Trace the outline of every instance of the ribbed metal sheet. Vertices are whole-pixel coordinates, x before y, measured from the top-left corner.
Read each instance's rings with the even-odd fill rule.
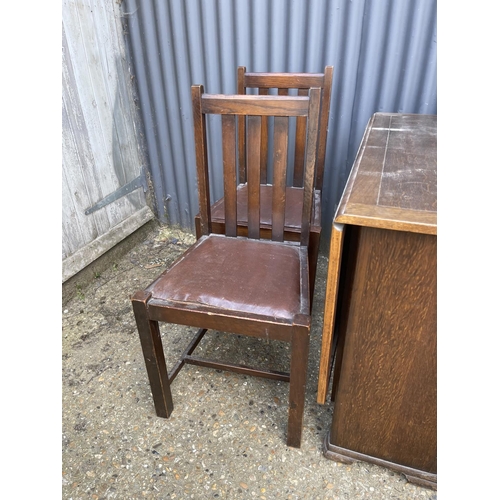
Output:
[[[208,93],[234,93],[236,89],[236,67],[243,64],[251,72],[323,72],[325,65],[334,65],[334,80],[327,150],[323,200],[323,226],[327,231],[348,176],[365,127],[371,115],[376,111],[437,114],[436,71],[436,0],[216,0],[127,0],[121,4],[138,88],[159,220],[193,229],[193,219],[198,210],[190,93],[190,85],[202,83]],[[212,185],[214,198],[222,197],[222,178],[219,170]]]

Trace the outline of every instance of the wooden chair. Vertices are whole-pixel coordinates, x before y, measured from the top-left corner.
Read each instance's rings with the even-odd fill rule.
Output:
[[[204,95],[202,85],[192,86],[192,95],[200,211],[200,238],[168,269],[146,288],[133,294],[132,303],[157,415],[168,418],[173,409],[171,383],[184,364],[188,363],[290,382],[287,445],[300,448],[305,393],[311,318],[310,314],[309,275],[307,248],[309,241],[320,100],[320,88],[311,89],[309,97]],[[193,352],[208,328],[236,334],[291,342],[290,373],[263,370],[193,356]],[[284,241],[285,212],[285,184],[288,132],[288,119],[293,116],[307,117],[307,137],[300,239],[297,243]],[[207,114],[222,114],[222,131],[226,234],[214,234],[210,208],[207,144]],[[272,195],[271,240],[260,239],[260,157],[262,124],[268,116],[274,116],[274,172]],[[247,237],[237,236],[237,167],[236,158],[237,116],[246,116],[248,121],[248,228]],[[159,328],[159,321],[196,327],[200,329],[172,370],[168,374]]]
[[[312,222],[309,251],[311,307],[313,296],[321,232],[321,194],[323,182],[333,75],[333,66],[325,66],[325,73],[249,73],[244,66],[239,66],[237,73],[237,94],[246,94],[248,89],[258,89],[259,95],[268,95],[273,92],[279,95],[290,95],[294,93],[306,97],[310,88],[319,87],[322,91],[318,145],[316,165]],[[304,156],[306,144],[306,136],[305,117],[298,117],[296,126],[292,185],[286,188],[285,228],[284,237],[285,241],[298,241],[300,236],[303,191],[297,188],[303,186],[304,174]],[[271,238],[272,200],[272,188],[268,184],[268,123],[265,119],[262,123],[262,131],[260,155],[261,211],[260,216],[261,238]],[[240,116],[238,127],[239,184],[237,190],[237,223],[239,235],[246,235],[248,223],[246,207],[248,198],[247,169],[245,160],[246,138],[246,127],[244,118]],[[214,203],[212,207],[212,232],[225,234],[225,216],[224,197]],[[196,237],[201,237],[200,214],[195,217]]]

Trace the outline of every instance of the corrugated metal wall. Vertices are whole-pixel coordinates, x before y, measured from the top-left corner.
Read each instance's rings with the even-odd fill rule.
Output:
[[[436,0],[169,0],[125,0],[122,5],[139,93],[140,106],[146,132],[146,138],[160,221],[193,228],[193,219],[198,210],[190,94],[190,85],[202,83],[208,93],[234,93],[236,89],[236,67],[243,64],[250,71],[283,72],[322,72],[326,64],[335,67],[327,152],[323,204],[323,226],[327,230],[344,187],[366,124],[373,113],[379,111],[436,114]],[[214,197],[222,197],[222,179],[219,171],[216,185],[212,184]]]

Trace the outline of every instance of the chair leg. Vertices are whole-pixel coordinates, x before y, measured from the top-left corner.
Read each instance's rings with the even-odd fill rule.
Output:
[[[135,294],[132,298],[132,303],[142,348],[152,393],[157,416],[161,417],[168,418],[173,410],[173,403],[168,375],[161,338],[158,322],[149,320],[147,309],[147,304],[150,294],[140,291]]]
[[[300,322],[303,324],[295,324],[292,331],[291,354],[290,379],[289,410],[287,436],[287,445],[293,447],[300,448],[302,431],[305,400],[309,346],[310,328],[310,318],[306,316],[301,316],[306,321]]]
[[[195,231],[196,239],[198,240],[201,236],[201,231],[200,218],[199,216],[195,216]]]
[[[317,232],[310,232],[310,241],[308,251],[309,270],[310,282],[310,307],[312,312],[315,283],[316,274],[320,243],[320,237],[321,233]]]

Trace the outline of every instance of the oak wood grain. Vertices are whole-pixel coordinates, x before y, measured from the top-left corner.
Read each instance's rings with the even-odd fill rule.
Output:
[[[255,101],[252,95],[222,95],[216,94],[206,95],[202,95],[201,105],[203,113],[212,114],[226,114],[264,116],[307,116],[309,100],[307,97],[287,96],[261,96],[260,101]]]
[[[429,235],[362,227],[360,231],[358,258],[353,278],[353,288],[340,377],[331,429],[331,444],[403,465],[434,473],[437,469],[437,406],[436,343],[437,316],[436,237]]]

